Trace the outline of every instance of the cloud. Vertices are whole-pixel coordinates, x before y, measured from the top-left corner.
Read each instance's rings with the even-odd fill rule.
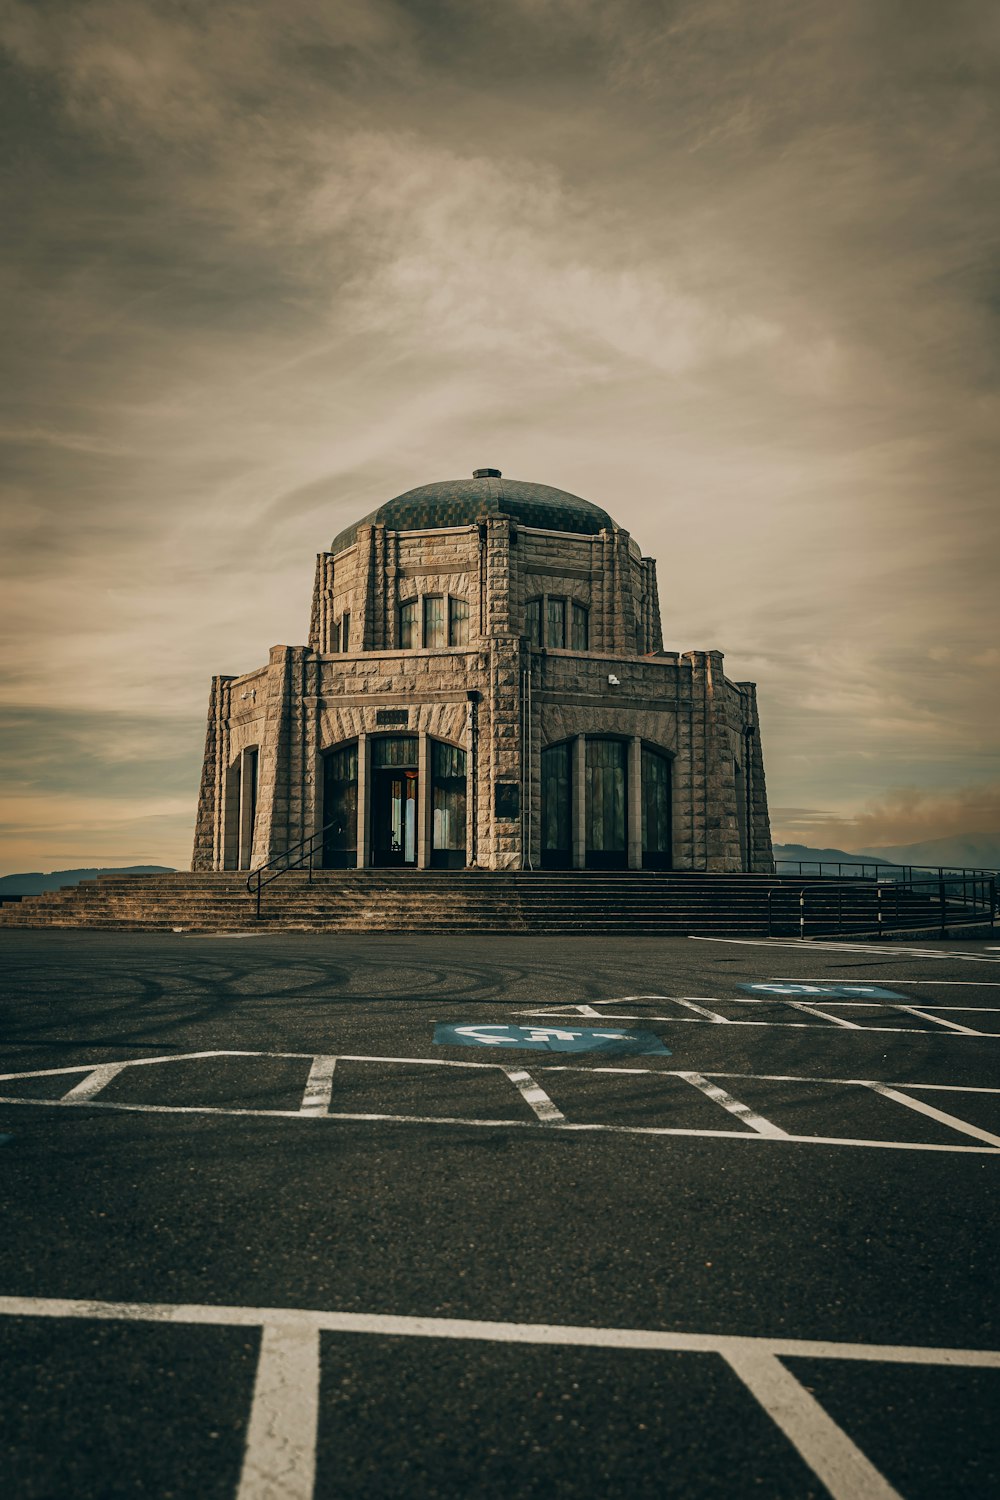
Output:
[[[209,674],[256,666],[271,643],[303,640],[314,554],[344,525],[398,491],[485,465],[571,489],[607,507],[657,560],[667,644],[724,648],[732,676],[758,679],[769,789],[776,804],[850,822],[907,784],[935,797],[989,778],[1000,741],[995,564],[1000,538],[995,492],[1000,371],[992,264],[1000,221],[996,16],[973,0],[949,6],[678,0],[668,6],[574,0],[413,7],[386,0],[248,0],[239,6],[177,7],[136,0],[12,4],[3,9],[10,221],[0,260],[8,332],[0,349],[4,620],[0,621],[0,700],[24,728],[7,761],[9,785],[28,771],[53,798],[117,789],[119,810],[143,826],[143,798],[196,782]],[[44,711],[95,717],[89,728],[43,721]],[[180,822],[158,861],[182,863]]]
[[[786,831],[781,841],[791,841],[793,832],[799,836],[795,841],[806,841],[815,846],[838,847],[853,851],[917,843],[935,839],[1000,832],[1000,780],[938,792],[914,787],[891,788],[865,805],[855,816],[844,818],[817,810],[800,808],[775,808],[775,824]]]

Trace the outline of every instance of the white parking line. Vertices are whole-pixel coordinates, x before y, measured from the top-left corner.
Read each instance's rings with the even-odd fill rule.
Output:
[[[546,1124],[564,1123],[565,1117],[545,1092],[526,1070],[503,1067],[500,1069],[516,1087],[541,1122]]]
[[[848,1029],[860,1030],[864,1029],[857,1023],[842,1017],[832,1016],[812,1005],[799,1001],[786,1000],[784,1003],[801,1012],[806,1013],[827,1021],[833,1025]]]
[[[483,1128],[534,1128],[540,1125],[550,1130],[635,1135],[746,1139],[890,1149],[998,1154],[1000,1136],[911,1096],[912,1091],[1000,1094],[1000,1089],[965,1085],[929,1084],[891,1084],[873,1080],[752,1074],[721,1071],[709,1073],[648,1067],[614,1067],[538,1064],[543,1073],[592,1073],[674,1078],[691,1085],[741,1121],[754,1133],[652,1124],[613,1124],[595,1120],[569,1120],[530,1072],[499,1062],[459,1062],[449,1059],[258,1052],[219,1051],[101,1064],[89,1064],[3,1075],[9,1081],[83,1073],[82,1080],[61,1097],[3,1096],[0,1104],[33,1108],[70,1108],[154,1115],[202,1115],[237,1118],[318,1120],[369,1123],[391,1123]],[[733,1078],[829,1085],[870,1090],[982,1144],[936,1143],[791,1133],[739,1101],[717,1081]],[[534,1120],[336,1110],[330,1107],[336,1061],[474,1070],[474,1076],[500,1073],[512,1083],[533,1112]],[[232,1106],[133,1103],[126,1100],[109,1101],[95,1097],[103,1083],[131,1068],[201,1059],[206,1062],[235,1055],[260,1059],[301,1059],[311,1062],[302,1104],[297,1110]]]
[[[310,1500],[314,1492],[320,1387],[320,1328],[304,1322],[264,1322],[237,1500]]]
[[[324,1116],[305,1115],[299,1110],[286,1110],[231,1107],[156,1105],[58,1099],[0,1097],[0,1105],[40,1107],[71,1107],[130,1113],[169,1115],[199,1115],[245,1118],[342,1121],[346,1122],[459,1127],[520,1129],[583,1133],[738,1140],[743,1141],[837,1146],[960,1154],[998,1155],[999,1147],[801,1134],[767,1135],[742,1131],[567,1121],[545,1123],[538,1120],[413,1115],[366,1112],[330,1112]]]
[[[284,1308],[260,1308],[195,1304],[143,1304],[9,1296],[0,1298],[0,1316],[261,1328],[263,1334],[238,1500],[309,1500],[313,1492],[320,1393],[319,1336],[324,1333],[473,1341],[502,1344],[715,1354],[722,1357],[790,1441],[835,1500],[899,1500],[877,1469],[781,1361],[794,1358],[847,1360],[951,1368],[1000,1369],[1000,1351],[897,1345],[879,1345],[578,1325],[540,1324]]]
[[[725,1352],[727,1362],[836,1500],[901,1500],[900,1496],[812,1395],[770,1351],[759,1349],[732,1349]]]
[[[1000,1147],[1000,1136],[992,1133],[943,1111],[939,1110],[925,1101],[913,1098],[902,1092],[882,1083],[874,1082],[866,1085],[876,1093],[912,1109],[962,1133],[981,1140],[995,1146]]]
[[[850,978],[829,972],[819,976],[774,976],[770,982],[793,983],[824,983],[841,985],[852,984],[872,984],[871,976],[866,976]],[[961,987],[1000,987],[1000,981],[962,981],[944,980],[922,977],[906,977],[890,976],[889,982],[894,985],[903,984],[931,984],[936,986]],[[881,968],[890,967],[884,962],[876,966]]]
[[[324,1115],[329,1112],[332,1094],[333,1078],[337,1060],[336,1056],[324,1055],[317,1055],[313,1059],[305,1087],[299,1113],[314,1115]]]
[[[726,1018],[710,1010],[690,999],[677,997],[675,1002],[681,1006],[692,1011],[700,1017],[716,1024],[726,1024]],[[627,1019],[636,1019],[632,1017]]]
[[[791,948],[802,952],[821,951],[849,952],[886,957],[894,957],[900,954],[943,961],[953,960],[992,963],[1000,963],[1000,958],[988,958],[980,954],[958,951],[943,952],[903,946],[893,943],[891,952],[876,940],[867,944],[838,943],[813,939],[804,940],[788,939],[732,939],[703,935],[687,934],[687,940],[745,946],[763,946],[769,948]]]
[[[123,1071],[129,1064],[125,1062],[97,1065],[76,1085],[67,1093],[66,1098],[81,1101],[95,1097],[112,1079]]]
[[[721,1024],[729,1026],[771,1029],[808,1029],[815,1032],[825,1029],[808,1022],[773,1020],[741,1019],[723,1016],[676,997],[654,997],[668,1000],[691,1010],[704,1012],[696,1015],[654,1015],[613,1013],[615,1022],[645,1021],[666,1024]],[[781,1003],[809,1013],[829,1023],[829,1029],[853,1029],[865,1034],[898,1034],[902,1035],[941,1034],[940,1024],[926,1027],[865,1025],[830,1015],[815,1007],[774,997],[772,1004]],[[546,1008],[518,1011],[517,1015],[556,1018],[566,1015],[565,1008]],[[963,1027],[948,1029],[986,1040],[999,1034],[984,1032]],[[723,1003],[756,1005],[763,1002],[727,999]],[[886,1009],[910,1009],[905,1006],[887,1005]],[[936,1019],[928,1016],[928,1022]]]
[[[984,1033],[952,1021],[937,1014],[928,1014],[927,1010],[912,1006],[896,1004],[894,1008],[911,1014],[921,1019],[930,1021],[940,1026],[959,1033],[976,1036],[983,1036]]]
[[[788,1133],[753,1111],[750,1107],[739,1102],[719,1086],[712,1083],[702,1075],[694,1072],[676,1072],[674,1075],[691,1084],[724,1109],[741,1120],[748,1126],[762,1135],[770,1137],[785,1137]]]

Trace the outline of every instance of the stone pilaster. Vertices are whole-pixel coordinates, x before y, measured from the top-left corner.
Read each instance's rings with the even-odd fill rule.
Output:
[[[366,650],[375,649],[375,616],[377,607],[375,597],[375,558],[374,527],[370,525],[358,526],[357,537],[357,589],[354,600],[353,637],[357,642],[357,649]]]
[[[510,524],[507,518],[490,516],[485,523],[485,633],[489,636],[510,634],[511,629],[510,575],[511,571],[510,546]]]
[[[254,851],[254,866],[265,863],[314,831],[317,798],[316,779],[316,704],[307,704],[308,665],[313,659],[307,647],[272,646],[264,686],[264,720],[260,740],[258,812]]]
[[[627,860],[629,869],[641,869],[643,860],[642,821],[641,736],[634,736],[629,740],[628,753],[627,788]]]
[[[209,870],[221,868],[225,794],[225,776],[228,760],[230,693],[231,675],[219,675],[212,678],[206,730],[205,749],[199,793],[191,870]]]
[[[644,651],[650,653],[663,650],[663,642],[658,591],[657,573],[655,559],[643,558],[642,563],[645,602],[644,613]]]
[[[587,820],[586,791],[586,735],[577,733],[572,743],[571,801],[572,829],[572,862],[574,868],[583,869],[586,865]]]
[[[519,868],[522,862],[521,817],[500,819],[496,815],[496,783],[514,783],[519,789],[519,797],[523,799],[521,684],[521,643],[518,635],[496,636],[490,643],[490,676],[489,775],[487,782],[490,823],[490,867],[497,869]]]
[[[612,531],[602,531],[602,593],[599,649],[610,654],[636,654],[636,626],[635,607],[631,584],[632,560],[629,551],[629,534],[617,527]]]
[[[753,873],[771,873],[773,869],[773,856],[755,685],[752,681],[736,684],[741,694],[743,710],[744,775],[746,784],[748,868]]]
[[[399,650],[399,609],[400,605],[399,584],[399,547],[398,532],[385,533],[385,581],[386,603],[386,630],[385,647],[389,650]]]

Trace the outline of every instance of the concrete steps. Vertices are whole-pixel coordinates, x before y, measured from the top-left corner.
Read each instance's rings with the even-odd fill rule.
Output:
[[[187,873],[147,876],[108,876],[0,907],[0,927],[209,932],[259,930],[452,933],[477,932],[767,934],[769,890],[771,897],[770,929],[774,935],[799,935],[799,890],[807,889],[807,935],[840,928],[847,932],[871,931],[875,924],[872,885],[863,883],[840,894],[821,879],[782,882],[770,876],[639,871],[577,872],[400,871],[373,869],[315,872],[311,883],[302,871],[289,872],[264,889],[260,920],[242,872]],[[938,918],[936,905],[916,893],[901,892],[884,896],[887,926],[932,927]]]

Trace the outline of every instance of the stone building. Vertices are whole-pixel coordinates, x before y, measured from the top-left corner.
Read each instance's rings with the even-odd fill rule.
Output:
[[[546,485],[504,480],[497,469],[480,469],[471,480],[427,484],[394,498],[345,530],[317,557],[308,646],[272,646],[268,664],[244,675],[213,678],[193,859],[194,870],[247,869],[261,865],[315,834],[318,857],[326,867],[649,868],[697,871],[771,871],[771,844],[754,684],[727,680],[721,651],[663,651],[655,564],[602,508]]]

